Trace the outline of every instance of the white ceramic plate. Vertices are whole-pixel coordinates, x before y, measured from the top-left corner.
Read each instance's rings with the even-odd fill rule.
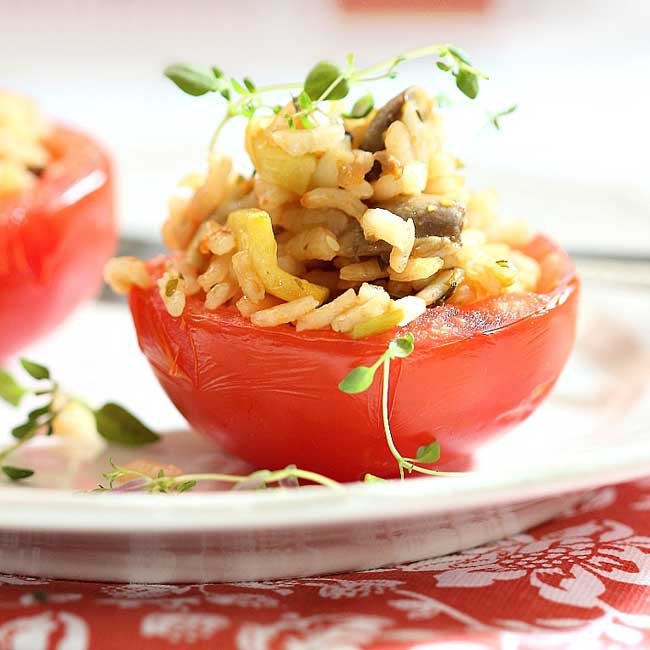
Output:
[[[581,500],[584,490],[650,473],[650,420],[648,324],[650,320],[650,290],[600,282],[585,288],[579,342],[575,353],[551,397],[528,421],[483,451],[478,471],[470,476],[445,479],[424,478],[368,485],[353,484],[340,493],[321,487],[244,492],[199,492],[180,495],[88,494],[83,491],[94,486],[112,455],[118,463],[143,456],[177,464],[187,471],[240,471],[242,464],[221,454],[212,444],[182,429],[182,422],[162,394],[136,348],[127,310],[122,306],[96,305],[81,311],[53,337],[30,350],[28,354],[51,365],[65,385],[99,401],[109,398],[123,402],[160,430],[177,430],[146,452],[111,449],[94,464],[78,464],[59,453],[50,440],[27,451],[19,460],[37,468],[38,484],[0,487],[0,572],[89,580],[156,582],[180,582],[263,579],[300,576],[376,567],[449,553],[515,533],[548,519]],[[3,409],[1,422],[11,425],[13,414]]]

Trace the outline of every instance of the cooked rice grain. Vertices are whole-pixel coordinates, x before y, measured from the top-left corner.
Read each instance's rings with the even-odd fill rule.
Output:
[[[264,180],[257,174],[254,183],[254,193],[257,198],[258,206],[272,215],[284,205],[292,203],[297,200],[297,196],[291,191],[273,183]]]
[[[301,298],[266,309],[255,312],[251,316],[251,320],[254,325],[261,327],[271,327],[292,322],[314,310],[319,304],[317,300],[309,295]]]
[[[259,303],[265,296],[265,287],[255,271],[249,254],[245,251],[241,251],[232,256],[232,267],[238,283],[246,297],[255,303]]]
[[[258,302],[254,302],[245,296],[239,299],[235,304],[236,307],[243,316],[249,318],[253,313],[276,306],[276,305],[281,304],[280,300],[270,295],[266,295],[263,299]]]
[[[206,244],[208,251],[216,255],[223,255],[234,252],[236,248],[236,243],[233,234],[228,231],[224,228],[223,228],[218,231],[216,231],[207,237]]]
[[[362,228],[365,236],[368,241],[373,241],[382,240],[399,249],[408,257],[411,253],[415,240],[415,227],[412,219],[405,220],[389,211],[381,208],[372,208],[365,211],[360,222]]]
[[[374,157],[372,153],[360,150],[356,150],[350,153],[350,160],[339,163],[337,181],[340,187],[350,190],[355,187],[357,188],[364,183],[366,183],[365,178],[366,174],[372,169],[374,162]],[[371,185],[367,184],[370,193],[366,198],[372,194],[372,190]]]
[[[391,309],[396,310],[400,310],[404,313],[402,319],[398,322],[398,326],[404,326],[421,316],[426,310],[427,305],[422,298],[415,296],[407,296],[395,301],[391,305]]]
[[[241,295],[241,291],[237,281],[233,278],[227,278],[226,280],[215,285],[206,293],[205,304],[206,309],[210,310],[214,310],[220,307],[230,300],[238,295]]]
[[[338,243],[334,233],[326,228],[319,226],[303,231],[297,234],[288,241],[286,247],[286,252],[296,260],[300,261],[309,260],[318,260],[329,261],[333,259],[341,248]]]
[[[104,279],[116,293],[124,295],[129,293],[133,286],[137,286],[143,289],[146,289],[152,286],[152,279],[148,271],[144,262],[134,257],[126,256],[109,259],[104,269]]]
[[[189,223],[196,226],[209,216],[219,205],[224,199],[228,185],[227,181],[232,171],[232,163],[229,158],[221,157],[213,157],[210,162],[208,175],[204,184],[197,189],[188,206],[186,213],[186,218]]]
[[[349,192],[354,196],[362,200],[368,199],[372,197],[374,192],[374,188],[369,182],[364,180],[359,183],[359,184],[347,187],[347,191]]]
[[[353,263],[343,267],[340,270],[340,279],[345,281],[358,282],[367,282],[388,276],[388,270],[380,265],[377,257],[363,262]]]
[[[359,220],[366,210],[365,204],[351,193],[343,189],[333,188],[318,188],[310,191],[303,195],[301,201],[301,205],[306,208],[331,208],[338,209]]]
[[[386,293],[386,296],[376,296],[350,309],[334,318],[331,323],[331,327],[334,331],[341,332],[348,332],[352,330],[354,326],[367,320],[383,314],[387,309],[390,299]]]
[[[207,293],[215,284],[222,282],[226,279],[230,272],[232,267],[231,263],[232,259],[230,255],[224,256],[214,256],[210,262],[206,270],[202,274],[198,276],[197,280],[202,289]]]
[[[381,286],[364,282],[358,291],[358,295],[361,302],[366,302],[375,298],[379,298],[387,304],[389,303],[390,297],[386,290]]]
[[[358,303],[358,299],[353,289],[348,290],[330,302],[299,318],[296,322],[296,327],[297,331],[308,330],[316,330],[326,328],[331,324],[332,320],[344,312],[349,310]]]
[[[316,226],[321,226],[331,230],[336,236],[345,231],[350,223],[350,217],[340,210],[334,209],[308,209],[300,207],[288,206],[283,209],[280,224],[284,228],[293,233],[298,233]]]
[[[443,260],[438,257],[433,257],[429,258],[413,258],[409,259],[403,271],[398,273],[390,269],[389,276],[391,280],[403,282],[414,281],[429,277],[442,268],[443,264]]]
[[[183,312],[186,304],[185,283],[183,279],[173,270],[168,270],[157,281],[160,296],[168,313],[174,317],[179,317]]]
[[[414,161],[414,154],[411,142],[410,134],[404,123],[400,120],[396,120],[390,124],[384,135],[385,150],[388,155],[393,157],[399,161],[402,167]]]

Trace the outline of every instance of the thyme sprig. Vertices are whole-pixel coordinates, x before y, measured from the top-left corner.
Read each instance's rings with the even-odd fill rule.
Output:
[[[437,462],[441,456],[440,444],[435,440],[428,444],[418,448],[415,458],[404,457],[397,449],[391,431],[388,410],[390,363],[392,359],[402,359],[407,357],[414,351],[414,339],[412,334],[408,334],[391,341],[387,349],[372,366],[359,366],[352,369],[339,385],[339,389],[345,393],[352,394],[364,392],[369,389],[373,382],[377,370],[382,366],[382,419],[387,445],[398,466],[400,478],[404,479],[405,471],[409,473],[415,472],[433,476],[452,476],[463,474],[462,472],[444,472],[423,467],[418,463],[431,464]],[[368,473],[364,480],[368,482],[374,482],[380,479]]]
[[[516,111],[519,105],[515,104],[507,108],[496,112],[488,112],[488,120],[491,125],[498,130],[502,129],[500,121],[503,117],[510,115]]]
[[[5,370],[0,369],[0,399],[15,407],[19,407],[27,395],[43,398],[43,403],[27,413],[25,421],[12,429],[11,434],[16,441],[0,449],[0,471],[13,482],[33,476],[34,470],[5,464],[7,458],[37,436],[50,436],[55,433],[56,419],[69,403],[75,401],[87,408],[94,416],[98,434],[109,441],[131,446],[137,446],[157,441],[160,437],[152,431],[124,408],[110,401],[96,410],[78,398],[73,398],[62,392],[58,382],[53,379],[48,368],[38,363],[22,358],[20,364],[27,375],[37,383],[33,386],[25,386]]]
[[[143,491],[155,493],[185,492],[192,489],[200,482],[215,482],[226,483],[260,489],[289,480],[301,480],[339,490],[343,489],[341,484],[329,478],[317,473],[300,469],[292,465],[280,470],[259,470],[247,475],[240,475],[213,473],[206,473],[184,474],[177,476],[167,476],[162,468],[155,477],[134,469],[120,466],[109,460],[114,472],[103,473],[103,477],[108,481],[108,486],[99,486],[97,491],[119,490],[124,491]],[[121,487],[114,484],[118,481],[125,481]]]
[[[173,64],[165,69],[164,74],[184,92],[192,96],[199,96],[209,93],[218,93],[226,102],[226,113],[216,128],[210,142],[210,151],[214,147],[224,127],[235,117],[242,116],[249,120],[261,109],[265,108],[277,114],[283,107],[267,102],[267,96],[286,91],[296,98],[296,112],[286,116],[290,128],[312,128],[316,125],[315,114],[323,111],[322,103],[341,100],[347,97],[353,87],[388,78],[395,78],[401,65],[408,61],[433,56],[439,70],[452,76],[458,89],[466,96],[473,100],[479,93],[479,79],[488,79],[487,75],[473,66],[467,54],[459,48],[451,44],[438,44],[412,50],[365,68],[357,68],[354,55],[348,55],[343,67],[328,61],[318,62],[309,72],[303,82],[257,86],[248,76],[241,80],[225,75],[221,69],[215,66],[208,69],[184,63]],[[374,106],[374,100],[371,94],[367,93],[357,101],[351,109],[343,115],[349,119],[359,119],[368,115]]]

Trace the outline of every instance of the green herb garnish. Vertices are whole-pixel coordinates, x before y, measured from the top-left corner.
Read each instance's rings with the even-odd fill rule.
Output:
[[[441,453],[440,444],[436,441],[425,446],[418,448],[416,455],[416,460],[422,463],[429,464],[437,462],[440,458]]]
[[[247,475],[238,475],[213,473],[187,474],[173,477],[165,475],[164,470],[160,470],[157,476],[153,478],[142,472],[117,465],[110,459],[113,472],[104,473],[103,477],[108,480],[108,486],[99,486],[97,491],[104,491],[116,489],[115,482],[119,479],[128,479],[129,484],[132,480],[135,485],[125,487],[124,491],[145,491],[155,493],[184,492],[191,490],[200,482],[215,482],[228,483],[236,485],[246,482],[257,487],[265,487],[289,479],[303,480],[338,490],[342,489],[341,484],[322,475],[309,471],[300,469],[292,465],[280,470],[273,471],[267,470],[259,470]]]
[[[13,406],[18,406],[22,398],[27,392],[10,374],[5,371],[0,369],[0,398]]]
[[[30,377],[38,382],[36,386],[30,388],[22,386],[12,375],[5,370],[0,369],[0,398],[13,406],[18,407],[25,396],[30,395],[45,398],[45,403],[29,411],[24,422],[14,427],[10,432],[16,442],[0,450],[0,469],[10,480],[20,480],[34,474],[33,470],[4,465],[3,461],[11,454],[38,435],[52,435],[55,418],[72,399],[60,392],[59,383],[54,381],[48,368],[33,361],[20,359],[21,366]],[[130,446],[138,446],[157,441],[160,437],[149,429],[134,416],[119,405],[110,402],[95,410],[80,400],[74,398],[94,414],[98,433],[108,441]]]
[[[29,477],[33,475],[35,471],[28,469],[15,467],[7,465],[0,466],[0,468],[5,475],[12,481],[18,481]]]
[[[209,72],[188,64],[176,64],[168,67],[165,71],[165,75],[171,80],[185,93],[194,96],[201,96],[209,92],[219,91],[223,85],[219,83],[219,78],[215,73],[215,67]]]
[[[136,447],[158,441],[160,437],[151,430],[132,414],[120,405],[110,402],[94,411],[98,433],[107,440],[127,446]]]
[[[499,131],[501,127],[500,123],[500,119],[515,112],[519,106],[516,103],[508,108],[498,112],[494,113],[488,113],[488,117],[489,123],[493,125]]]
[[[349,113],[343,113],[343,117],[347,119],[361,119],[367,117],[374,108],[374,97],[370,94],[366,94],[356,101]]]
[[[348,94],[350,90],[349,82],[345,75],[335,64],[325,61],[321,61],[314,66],[310,71],[307,76],[304,83],[304,92],[314,101],[326,101],[339,100],[345,98]]]
[[[184,63],[171,65],[163,73],[186,94],[198,96],[213,92],[222,96],[226,102],[226,114],[216,129],[210,143],[211,150],[225,125],[234,117],[242,116],[250,120],[257,111],[264,108],[276,114],[282,109],[276,104],[269,104],[264,100],[267,95],[280,92],[291,92],[296,98],[297,112],[287,116],[288,126],[294,129],[298,123],[304,128],[313,128],[316,124],[314,117],[317,112],[322,112],[322,103],[345,99],[355,87],[374,81],[396,77],[398,68],[406,61],[427,57],[435,57],[437,68],[455,78],[457,88],[467,97],[475,99],[479,91],[479,79],[488,79],[484,73],[473,67],[467,54],[459,48],[450,44],[438,44],[410,51],[377,64],[363,69],[356,67],[354,55],[348,55],[344,67],[328,61],[322,61],[313,66],[302,83],[292,83],[263,86],[258,86],[249,78],[244,78],[241,82],[224,74],[221,69],[214,66],[208,69]],[[352,119],[359,119],[368,115],[374,106],[374,100],[371,94],[364,94],[343,116]]]
[[[37,380],[43,380],[50,379],[50,373],[49,369],[42,365],[32,361],[25,359],[21,359],[20,362],[25,371],[33,378]]]
[[[365,392],[371,385],[378,368],[389,359],[400,358],[404,358],[410,354],[414,348],[414,339],[411,333],[394,340],[390,343],[387,349],[377,360],[372,366],[359,366],[354,368],[348,374],[339,384],[339,388],[343,393],[354,394]]]
[[[383,366],[382,381],[382,418],[387,444],[391,453],[397,462],[401,478],[403,479],[405,471],[437,476],[445,476],[461,474],[460,472],[443,472],[421,467],[417,463],[431,464],[437,462],[440,457],[440,444],[436,441],[418,448],[415,459],[402,456],[396,447],[391,432],[388,414],[388,392],[390,372],[390,360],[395,359],[402,359],[407,357],[414,351],[414,340],[413,335],[409,333],[390,342],[387,349],[372,366],[360,366],[353,369],[339,384],[339,390],[349,394],[355,394],[363,392],[372,385],[378,367]],[[370,482],[378,478],[368,473],[363,481]]]

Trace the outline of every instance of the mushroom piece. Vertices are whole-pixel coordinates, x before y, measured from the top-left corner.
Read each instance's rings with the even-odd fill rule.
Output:
[[[376,114],[368,126],[360,144],[360,149],[374,153],[385,148],[384,143],[384,133],[391,124],[400,117],[403,106],[406,100],[406,91],[403,91],[385,104]]]
[[[384,139],[384,135],[389,126],[400,117],[405,102],[411,100],[418,101],[418,95],[423,96],[423,91],[417,87],[409,87],[387,102],[376,114],[367,128],[360,145],[360,149],[374,153],[385,149]]]
[[[338,255],[346,257],[356,257],[379,256],[383,254],[389,255],[393,246],[382,240],[378,240],[374,242],[370,242],[366,239],[363,231],[360,225],[355,222],[350,225],[343,234],[339,236],[338,241],[340,248]]]
[[[431,282],[415,295],[424,300],[427,306],[442,304],[453,295],[454,291],[464,278],[464,271],[460,268],[452,268],[454,269],[443,270],[436,274]]]
[[[421,194],[409,196],[402,195],[390,200],[381,202],[374,206],[386,209],[406,220],[410,218],[414,221],[416,237],[421,238],[433,236],[449,238],[452,242],[458,242],[462,231],[465,213],[465,208],[458,203],[439,198],[433,195]]]

